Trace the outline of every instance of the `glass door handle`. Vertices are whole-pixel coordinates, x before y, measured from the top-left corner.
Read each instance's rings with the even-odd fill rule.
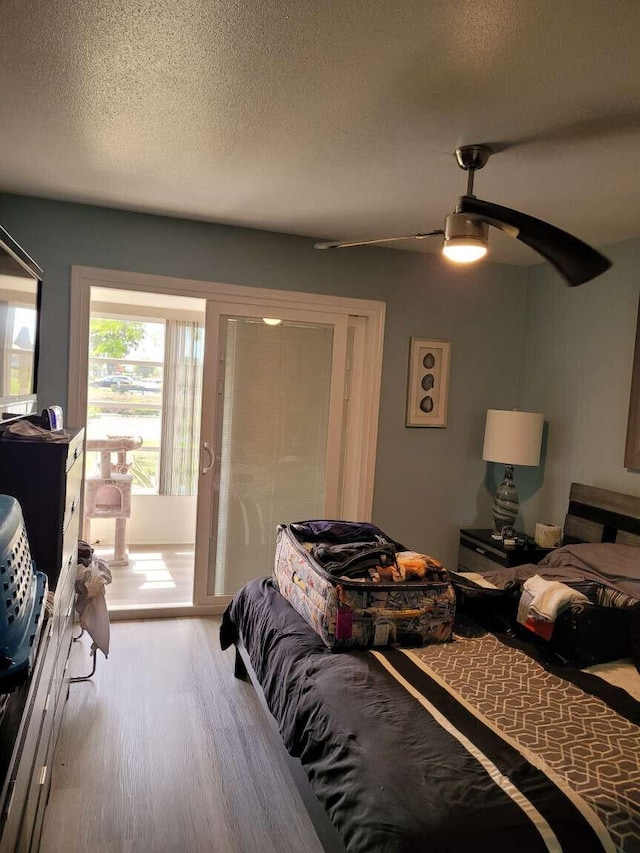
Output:
[[[204,451],[207,453],[209,460],[209,465],[202,468],[202,474],[205,474],[212,470],[215,460],[215,455],[212,448],[211,444],[206,441],[203,444]]]

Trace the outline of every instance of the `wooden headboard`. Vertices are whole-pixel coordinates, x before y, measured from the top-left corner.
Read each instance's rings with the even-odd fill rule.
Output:
[[[571,486],[568,511],[565,519],[563,543],[568,544],[580,542],[616,542],[640,547],[640,497],[631,496],[581,484],[573,483]]]

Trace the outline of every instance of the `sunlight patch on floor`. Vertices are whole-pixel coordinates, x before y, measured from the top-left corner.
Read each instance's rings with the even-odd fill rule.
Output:
[[[170,605],[192,601],[194,549],[184,545],[170,546],[128,546],[129,566],[111,566],[113,582],[106,588],[107,604],[109,608],[136,606]],[[95,549],[95,554],[108,562],[113,556],[113,548],[104,547]]]
[[[130,553],[130,562],[132,559],[136,563],[147,561],[157,561],[164,562],[162,558],[162,552],[158,551],[150,552],[141,552],[137,551],[134,553]]]
[[[153,565],[159,568],[150,568],[146,565],[140,566],[137,565],[133,570],[134,573],[139,575],[143,573],[148,580],[164,580],[171,579],[172,576],[170,572],[162,561],[156,561]]]

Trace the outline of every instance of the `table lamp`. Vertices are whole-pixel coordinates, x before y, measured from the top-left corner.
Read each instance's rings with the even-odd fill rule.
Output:
[[[493,501],[492,509],[494,524],[493,538],[502,538],[502,530],[506,527],[514,527],[518,511],[519,501],[513,477],[514,465],[539,466],[544,418],[543,414],[513,410],[501,410],[487,409],[482,459],[486,461],[496,462],[505,464],[504,478],[497,488]]]

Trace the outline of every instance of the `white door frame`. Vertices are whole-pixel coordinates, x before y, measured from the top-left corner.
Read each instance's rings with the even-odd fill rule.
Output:
[[[370,520],[372,511],[385,318],[385,302],[291,291],[276,290],[81,266],[71,266],[69,366],[66,422],[77,427],[86,426],[91,286],[193,297],[221,302],[244,303],[249,307],[259,301],[270,306],[271,317],[289,308],[342,314],[366,319],[365,350],[368,358],[360,358],[361,373],[359,387],[367,389],[367,394],[355,389],[358,399],[359,423],[357,433],[349,438],[358,448],[359,470],[350,473],[348,478],[354,493],[360,496],[353,506],[354,514],[361,520]],[[222,600],[219,605],[181,608],[180,613],[220,612],[224,605]],[[136,618],[140,615],[153,615],[150,611],[126,611],[128,618]],[[158,607],[158,615],[167,612]]]

